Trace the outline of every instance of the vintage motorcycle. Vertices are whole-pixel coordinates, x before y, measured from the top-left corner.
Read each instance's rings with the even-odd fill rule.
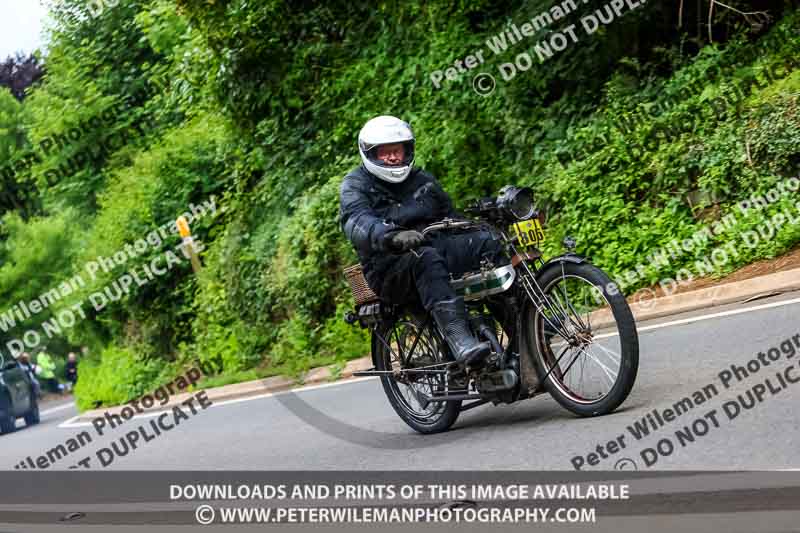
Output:
[[[356,308],[344,316],[347,323],[370,329],[373,369],[354,373],[359,376],[379,376],[392,408],[410,427],[424,435],[449,430],[461,412],[488,403],[513,403],[548,391],[561,406],[580,416],[597,416],[612,412],[629,396],[638,372],[638,336],[632,312],[616,284],[588,259],[574,253],[575,239],[564,238],[566,253],[545,262],[539,248],[545,236],[530,188],[503,187],[497,198],[481,198],[464,209],[464,219],[446,219],[428,226],[422,233],[486,230],[503,243],[509,263],[497,265],[484,261],[479,270],[451,279],[451,284],[467,305],[470,326],[477,339],[489,341],[493,352],[477,367],[462,368],[455,360],[431,316],[420,307],[395,305],[379,299],[366,283],[359,264],[344,269],[353,294]]]

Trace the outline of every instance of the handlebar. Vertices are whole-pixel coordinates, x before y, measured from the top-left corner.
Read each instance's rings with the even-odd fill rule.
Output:
[[[446,219],[432,224],[423,229],[422,232],[423,236],[427,235],[429,232],[436,231],[454,229],[469,227],[478,227],[479,224],[470,220],[465,220]]]

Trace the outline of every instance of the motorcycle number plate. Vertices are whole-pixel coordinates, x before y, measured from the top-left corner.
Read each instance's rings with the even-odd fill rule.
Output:
[[[544,240],[544,231],[538,218],[533,218],[531,219],[515,223],[511,228],[511,233],[512,233],[518,236],[519,244],[523,247],[539,247]]]

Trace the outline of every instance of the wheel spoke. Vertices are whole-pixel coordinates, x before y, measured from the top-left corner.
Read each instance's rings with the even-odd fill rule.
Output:
[[[562,377],[567,375],[567,374],[571,368],[581,355],[578,352],[576,355],[565,369],[561,371]],[[565,350],[569,348],[569,347],[565,349]]]
[[[581,329],[586,329],[586,326],[580,318],[579,313],[575,310],[570,301],[570,299],[567,293],[567,289],[566,276],[564,272],[564,267],[563,262],[561,266],[562,272],[562,279],[564,282],[562,285],[562,292],[567,306],[572,312],[578,320]]]
[[[401,365],[406,361],[404,354],[403,344],[401,341],[399,333],[397,327],[394,327],[393,330],[396,339],[397,345],[397,349],[400,360],[399,361]]]
[[[402,370],[406,368],[445,364],[443,353],[432,335],[430,327],[421,327],[410,320],[398,320],[386,332],[388,339],[394,338],[396,345],[396,351],[375,331],[383,347],[383,359],[388,360],[393,370]],[[443,377],[438,374],[424,374],[404,373],[399,376],[388,375],[382,378],[389,383],[387,392],[395,397],[396,403],[392,405],[397,409],[402,409],[406,415],[423,424],[432,424],[446,412],[446,404],[441,402],[431,402],[423,408],[418,395],[421,393],[429,397],[438,389],[444,389]]]
[[[606,353],[607,355],[615,364],[620,365],[621,363],[621,355],[613,351],[606,348],[599,343],[593,343],[593,346],[596,346]]]
[[[601,309],[611,310],[611,305],[598,285],[562,265],[561,272],[543,287],[548,311],[540,310],[536,330],[540,336],[537,341],[542,347],[540,356],[546,370],[550,365],[547,358],[559,353],[558,361],[554,364],[562,371],[547,383],[556,388],[560,394],[575,402],[584,404],[597,402],[606,397],[615,387],[622,371],[622,341],[615,318],[607,333],[594,337],[592,329],[592,312]],[[553,332],[548,325],[551,321],[548,315],[555,321],[563,320]],[[609,338],[602,344],[596,341],[600,338]],[[545,381],[554,368],[545,373]],[[591,349],[595,344],[599,350]]]
[[[605,374],[609,379],[612,386],[616,381],[617,372],[614,372],[605,365],[599,361],[596,357],[585,350],[581,346],[580,351],[582,352],[594,361],[605,373]]]

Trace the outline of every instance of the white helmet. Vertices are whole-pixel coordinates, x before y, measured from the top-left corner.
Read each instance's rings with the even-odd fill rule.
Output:
[[[415,139],[409,124],[393,116],[378,116],[368,121],[360,131],[358,139],[359,151],[363,162],[368,171],[380,179],[393,183],[399,183],[405,180],[410,173],[414,159],[414,151]],[[393,166],[386,165],[376,157],[376,148],[381,145],[403,143],[405,147],[405,158],[399,165]]]

